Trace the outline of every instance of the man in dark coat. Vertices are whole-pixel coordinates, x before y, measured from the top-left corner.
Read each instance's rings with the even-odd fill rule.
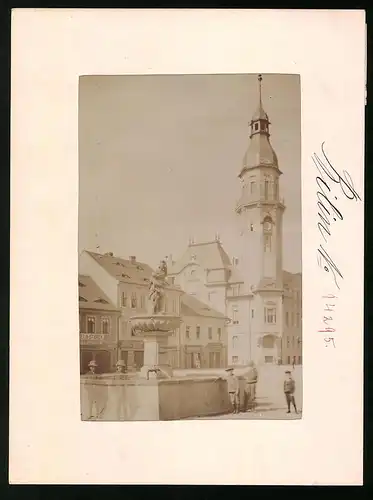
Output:
[[[288,409],[287,413],[291,413],[290,409],[292,403],[293,404],[295,412],[296,414],[297,412],[298,414],[294,396],[295,388],[295,383],[294,379],[293,379],[290,371],[286,371],[285,374],[286,374],[286,378],[284,382],[284,392],[287,404]]]

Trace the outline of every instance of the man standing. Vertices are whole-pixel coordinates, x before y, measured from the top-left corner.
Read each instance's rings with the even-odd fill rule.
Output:
[[[294,355],[293,358],[292,364],[293,370],[295,369],[296,359],[296,358]]]
[[[239,412],[239,383],[238,378],[234,375],[233,370],[233,368],[228,368],[226,369],[227,375],[227,385],[230,402],[234,414],[240,413]]]
[[[96,370],[98,366],[96,361],[95,360],[91,360],[88,365],[89,370],[88,374],[93,375],[95,375],[96,374]]]
[[[290,371],[286,371],[285,373],[287,377],[286,378],[284,382],[284,391],[288,409],[287,413],[291,413],[290,408],[291,404],[293,404],[295,412],[296,414],[297,412],[298,414],[294,396],[295,388],[295,383],[294,379],[293,379]]]
[[[255,406],[256,392],[256,386],[258,377],[258,373],[253,361],[250,361],[248,365],[249,366],[249,370],[246,377],[245,394],[245,410],[247,411],[254,410]]]
[[[119,374],[125,374],[126,372],[127,371],[125,362],[121,359],[117,361],[116,366],[116,372]]]

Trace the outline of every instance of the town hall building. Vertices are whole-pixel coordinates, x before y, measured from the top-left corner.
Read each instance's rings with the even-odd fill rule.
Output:
[[[277,156],[270,142],[270,120],[262,105],[261,78],[259,74],[259,104],[249,125],[249,144],[238,176],[241,183],[241,195],[235,207],[241,244],[237,251],[237,257],[231,259],[224,250],[218,236],[215,241],[199,243],[191,242],[181,259],[168,262],[170,280],[184,290],[228,317],[228,364],[239,365],[246,364],[251,360],[258,364],[268,363],[283,364],[302,364],[302,330],[301,326],[302,306],[302,273],[293,274],[283,270],[283,216],[286,208],[279,189],[280,170]]]

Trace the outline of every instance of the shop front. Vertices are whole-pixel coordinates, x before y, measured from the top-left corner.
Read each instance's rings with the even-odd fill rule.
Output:
[[[108,343],[104,342],[104,335],[96,334],[80,334],[80,373],[83,374],[88,371],[88,365],[91,360],[97,362],[96,373],[109,373],[115,370],[116,359],[116,347],[115,343]]]

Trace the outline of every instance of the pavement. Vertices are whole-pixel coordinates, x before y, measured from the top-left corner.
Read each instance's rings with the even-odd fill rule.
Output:
[[[297,365],[293,371],[292,367],[271,365],[258,368],[259,374],[257,388],[257,405],[255,411],[242,412],[238,414],[227,414],[210,417],[200,417],[200,419],[216,419],[225,420],[230,419],[245,420],[268,419],[266,420],[280,419],[293,420],[302,418],[302,400],[303,396],[302,389],[302,367]],[[299,414],[295,414],[294,408],[291,408],[291,413],[287,414],[287,407],[283,390],[283,385],[286,370],[291,370],[293,378],[296,384],[295,399]]]

